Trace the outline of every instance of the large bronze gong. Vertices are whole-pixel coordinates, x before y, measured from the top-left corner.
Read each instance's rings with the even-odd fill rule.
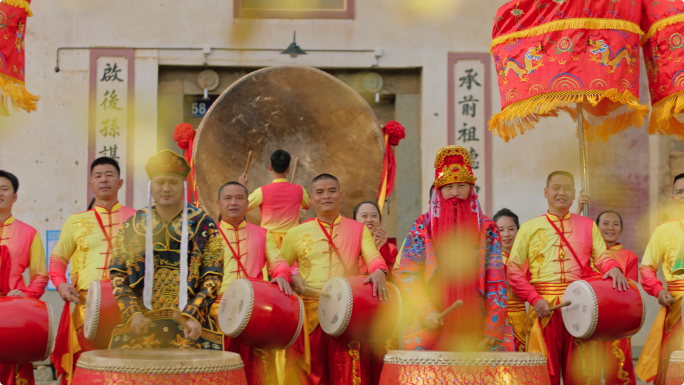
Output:
[[[361,201],[375,200],[380,183],[383,157],[383,139],[378,120],[368,104],[352,89],[331,75],[311,67],[281,66],[261,69],[243,77],[230,86],[214,103],[199,126],[194,151],[194,161],[199,199],[202,206],[214,219],[218,218],[217,195],[219,187],[225,182],[234,181],[244,172],[249,151],[253,151],[253,158],[249,173],[249,191],[270,183],[272,179],[268,169],[272,152],[282,148],[299,159],[294,183],[302,185],[309,193],[311,180],[322,172],[334,175],[341,181],[343,215],[351,216],[355,205]],[[260,223],[258,209],[248,215],[249,222]],[[302,220],[315,217],[314,207],[301,215]]]

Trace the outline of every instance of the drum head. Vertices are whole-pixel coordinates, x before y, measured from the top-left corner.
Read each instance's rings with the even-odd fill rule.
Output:
[[[218,320],[221,331],[227,336],[231,338],[237,337],[245,328],[250,319],[252,313],[254,302],[254,291],[251,282],[246,279],[238,279],[227,287],[224,293],[219,307]]]
[[[579,280],[572,283],[565,289],[562,300],[572,302],[571,306],[562,307],[562,316],[564,324],[567,330],[573,337],[581,339],[588,339],[594,332],[598,322],[598,301],[595,293],[592,287],[585,280]]]
[[[92,341],[96,337],[100,313],[101,297],[101,287],[99,281],[92,281],[89,286],[88,290],[88,294],[86,298],[84,321],[84,334],[87,339]]]
[[[331,295],[327,297],[320,296],[318,309],[319,323],[325,333],[334,337],[341,335],[347,328],[351,316],[353,304],[353,294],[350,286],[346,279],[339,277],[334,277],[327,281],[321,290]]]
[[[212,373],[243,369],[243,364],[239,354],[234,353],[206,350],[150,349],[114,349],[112,350],[103,350],[89,351],[82,354],[78,361],[77,366],[84,369],[108,372],[146,374]]]

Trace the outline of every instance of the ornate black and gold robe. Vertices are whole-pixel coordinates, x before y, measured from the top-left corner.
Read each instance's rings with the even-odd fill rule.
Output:
[[[203,328],[201,337],[195,341],[184,338],[184,328],[172,319],[178,308],[182,212],[168,223],[164,223],[153,205],[154,281],[151,311],[144,307],[142,299],[144,282],[146,222],[147,208],[140,210],[125,222],[114,241],[114,250],[109,266],[110,279],[123,322],[114,330],[109,348],[166,348],[223,350],[223,337],[209,311],[217,296],[222,281],[223,269],[223,252],[214,222],[206,212],[193,206],[188,206],[188,302],[181,313],[197,321]],[[136,335],[129,331],[129,322],[135,313],[141,313],[153,321],[146,335]]]

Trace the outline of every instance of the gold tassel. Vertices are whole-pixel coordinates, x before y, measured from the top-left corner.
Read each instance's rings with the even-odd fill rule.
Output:
[[[537,36],[551,32],[558,31],[562,31],[570,29],[619,30],[630,32],[640,35],[645,35],[638,24],[624,20],[614,19],[582,18],[557,20],[524,30],[515,32],[505,35],[499,36],[493,39],[489,49],[491,53],[493,48],[498,45],[514,39]]]
[[[25,0],[4,0],[5,4],[13,7],[25,9],[29,17],[33,16],[33,14],[30,8],[29,2]]]
[[[648,106],[643,106],[638,103],[638,99],[629,91],[620,92],[614,89],[606,90],[585,90],[554,92],[537,95],[510,105],[492,117],[488,123],[490,131],[496,132],[506,142],[520,134],[533,129],[541,117],[557,117],[560,111],[568,113],[576,120],[576,114],[574,108],[568,107],[568,104],[583,102],[596,106],[604,99],[608,99],[613,102],[627,107],[627,111],[614,116],[604,117],[594,117],[584,125],[587,140],[592,141],[597,139],[605,142],[610,136],[624,129],[634,126],[642,125],[649,111]],[[595,123],[602,120],[601,124]]]
[[[0,115],[9,116],[9,103],[11,102],[14,107],[23,109],[29,112],[37,110],[36,103],[39,99],[39,97],[31,94],[26,90],[24,82],[21,81],[7,75],[0,74]]]
[[[677,135],[681,140],[684,140],[684,124],[676,119],[674,115],[684,112],[684,91],[679,91],[661,100],[653,105],[653,110],[651,119],[649,123],[648,134],[673,135]]]
[[[641,38],[642,43],[655,35],[656,33],[661,31],[668,26],[670,26],[679,23],[684,22],[684,14],[676,14],[678,15],[671,16],[664,19],[659,20],[652,25],[645,34]]]

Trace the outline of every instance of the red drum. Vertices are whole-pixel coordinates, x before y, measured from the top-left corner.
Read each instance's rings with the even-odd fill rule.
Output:
[[[93,281],[89,286],[88,293],[86,299],[84,321],[84,334],[87,339],[94,342],[93,345],[100,349],[108,349],[110,342],[112,333],[116,326],[121,323],[121,318],[119,310],[112,288],[110,281]]]
[[[570,306],[562,308],[562,316],[564,324],[567,330],[573,337],[581,339],[590,339],[596,341],[611,341],[629,337],[637,333],[643,325],[645,320],[645,302],[642,293],[634,281],[629,280],[629,291],[619,291],[613,288],[612,279],[593,278],[586,280],[579,280],[572,283],[564,290],[563,301],[573,301]]]
[[[15,297],[0,297],[0,345],[0,364],[19,364],[43,361],[51,355],[54,347],[56,335],[55,328],[55,320],[50,304],[34,299]]]
[[[342,337],[349,341],[368,342],[386,341],[397,334],[402,316],[402,302],[398,287],[387,281],[390,294],[389,300],[380,301],[378,297],[374,297],[372,284],[364,284],[367,276],[357,277],[335,277],[326,282],[321,291],[331,295],[327,297],[321,296],[319,300],[318,314],[320,326],[324,332],[334,337]]]
[[[243,362],[238,354],[234,353],[208,350],[194,349],[117,349],[89,351],[82,354],[77,362],[72,384],[77,385],[108,384],[147,385],[153,384],[176,385],[247,385]]]
[[[683,349],[678,351],[674,351],[670,356],[668,369],[666,375],[665,385],[679,385],[684,384],[684,353]]]
[[[281,292],[277,285],[262,280],[246,279],[237,279],[226,288],[219,307],[218,320],[221,331],[227,336],[245,345],[261,349],[285,349],[291,346],[299,336],[303,326],[304,318],[304,308],[302,300],[295,294],[288,296]]]
[[[542,353],[494,352],[463,352],[419,351],[412,350],[408,351],[390,351],[385,355],[383,368],[379,383],[381,385],[469,384],[514,385],[549,385],[550,381],[547,368],[547,363]]]

